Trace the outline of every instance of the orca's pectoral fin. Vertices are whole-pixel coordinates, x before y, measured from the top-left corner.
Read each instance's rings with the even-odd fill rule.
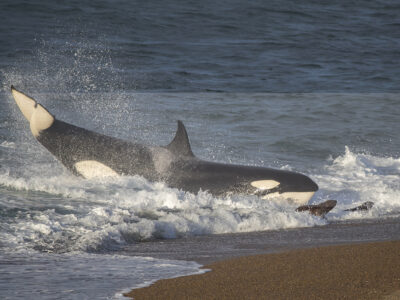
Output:
[[[327,201],[314,205],[305,205],[301,206],[296,209],[297,212],[301,212],[308,211],[310,214],[323,217],[336,206],[337,202],[336,200],[327,200]]]
[[[367,211],[371,209],[374,205],[374,202],[368,201],[367,201],[356,207],[344,210],[345,211],[351,211],[349,212],[358,211]]]
[[[184,125],[182,121],[178,120],[178,126],[176,134],[174,138],[170,144],[166,146],[166,148],[176,155],[181,156],[185,156],[194,157],[194,155],[191,149],[191,148],[187,132]]]

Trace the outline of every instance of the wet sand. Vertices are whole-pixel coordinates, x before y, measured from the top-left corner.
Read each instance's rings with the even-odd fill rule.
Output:
[[[236,257],[273,253],[279,253],[294,250],[326,246],[343,245],[400,240],[400,218],[377,219],[335,222],[330,221],[327,225],[321,226],[252,232],[194,236],[174,239],[156,240],[129,244],[120,252],[124,255],[141,256],[147,256],[164,259],[195,261],[203,265]]]
[[[203,274],[158,281],[149,287],[134,290],[127,295],[139,299],[384,299],[389,300],[400,299],[400,241],[385,242],[345,245],[286,251],[281,253],[265,254],[235,258],[209,264],[203,267],[212,271]]]

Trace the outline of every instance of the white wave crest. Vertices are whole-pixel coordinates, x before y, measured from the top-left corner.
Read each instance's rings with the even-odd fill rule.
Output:
[[[234,197],[216,198],[205,192],[200,192],[196,195],[167,187],[162,183],[150,183],[141,177],[123,177],[116,179],[86,180],[63,175],[46,178],[14,178],[8,174],[0,174],[0,184],[16,190],[11,196],[14,209],[17,196],[21,202],[18,220],[1,233],[9,247],[32,247],[43,251],[58,252],[67,252],[75,250],[96,250],[104,248],[112,248],[122,244],[154,238],[174,238],[184,236],[255,231],[296,227],[312,226],[318,224],[325,224],[323,220],[304,214],[295,213],[293,206],[287,203],[276,203],[263,200],[256,197]],[[23,211],[25,206],[29,206],[29,210]]]
[[[400,158],[382,157],[361,153],[354,153],[346,145],[344,154],[334,159],[330,159],[321,174],[314,176],[321,189],[319,195],[325,198],[329,197],[338,200],[338,204],[335,210],[337,219],[370,218],[393,216],[400,214]],[[374,207],[368,212],[343,212],[344,209],[353,207],[366,201],[370,201],[374,202]]]

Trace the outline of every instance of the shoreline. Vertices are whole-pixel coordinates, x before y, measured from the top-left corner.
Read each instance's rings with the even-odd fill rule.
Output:
[[[297,228],[293,228],[251,232],[193,236],[174,239],[158,240],[129,244],[122,249],[120,253],[124,255],[143,256],[165,259],[194,261],[202,265],[206,265],[235,257],[284,252],[294,250],[327,246],[342,245],[400,240],[400,217],[375,220],[361,220],[338,222],[332,222],[327,225]]]
[[[208,264],[202,267],[212,271],[201,274],[160,280],[147,287],[132,290],[124,295],[136,299],[304,299],[384,299],[389,300],[400,299],[400,240],[380,242],[351,244],[291,250],[277,253],[261,254],[233,258]]]

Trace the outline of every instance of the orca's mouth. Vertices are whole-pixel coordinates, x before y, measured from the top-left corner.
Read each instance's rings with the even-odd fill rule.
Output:
[[[273,200],[271,201],[278,200],[284,200],[292,204],[294,204],[298,206],[300,205],[304,205],[308,203],[315,193],[316,192],[312,191],[310,192],[291,192],[275,193],[271,193],[267,194],[261,198],[265,200]]]
[[[299,205],[303,205],[308,203],[318,189],[318,185],[308,178],[307,177],[308,181],[306,185],[290,185],[278,184],[277,186],[270,188],[254,188],[254,185],[252,185],[253,190],[253,194],[260,198],[267,200],[283,199],[294,204]]]
[[[259,197],[264,197],[271,194],[275,194],[276,193],[281,194],[280,190],[280,185],[278,185],[278,186],[271,189],[257,189],[255,190],[254,195],[258,196]]]
[[[315,182],[308,178],[308,181],[306,185],[287,185],[280,183],[279,182],[276,186],[269,188],[265,188],[261,186],[255,186],[252,181],[251,185],[255,191],[252,193],[258,196],[261,197],[277,193],[277,194],[292,193],[314,193],[318,190],[318,186]]]

